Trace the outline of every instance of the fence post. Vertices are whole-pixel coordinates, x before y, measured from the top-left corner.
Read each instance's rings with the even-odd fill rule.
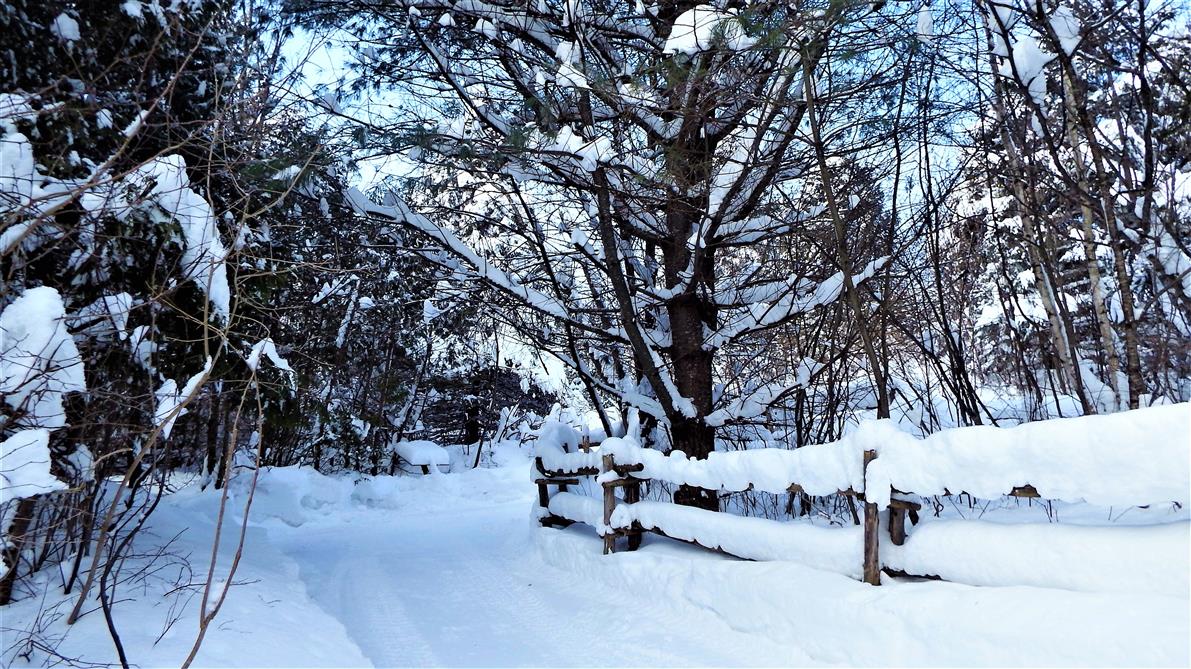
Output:
[[[899,546],[904,545],[906,536],[905,526],[906,510],[903,506],[890,506],[889,530],[890,536],[892,544]]]
[[[867,480],[867,467],[876,457],[876,450],[865,450],[863,454],[863,465],[865,474],[864,535],[863,581],[872,585],[880,585],[879,532],[879,510],[876,504],[869,501],[869,486]]]
[[[606,482],[602,484],[603,494],[603,524],[607,532],[603,537],[603,554],[615,553],[615,545],[616,533],[611,531],[611,520],[616,501],[615,486]],[[612,454],[603,454],[601,460],[602,466],[601,473],[613,471],[614,467],[614,462]]]
[[[641,497],[641,484],[639,480],[632,479],[625,487],[625,499],[626,503],[634,504],[640,501]],[[642,542],[642,534],[639,527],[634,527],[628,537],[628,551],[636,551],[640,546]]]

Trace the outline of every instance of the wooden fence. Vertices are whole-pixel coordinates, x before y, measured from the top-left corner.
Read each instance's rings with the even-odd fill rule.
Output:
[[[750,559],[719,546],[706,546],[697,541],[681,537],[661,526],[645,528],[636,520],[626,526],[613,526],[613,517],[618,504],[635,504],[641,501],[641,483],[650,480],[663,480],[673,484],[684,484],[680,481],[644,477],[641,473],[645,467],[642,463],[618,464],[613,454],[602,454],[599,467],[579,466],[568,469],[548,469],[540,456],[535,459],[540,524],[547,527],[565,527],[577,522],[595,526],[603,538],[604,554],[615,552],[618,538],[625,538],[629,552],[640,547],[642,534],[647,531],[744,559]],[[882,567],[880,556],[880,508],[866,499],[864,492],[848,488],[836,492],[863,504],[863,517],[856,520],[863,526],[863,553],[859,572],[866,583],[879,586]],[[907,540],[906,519],[916,522],[920,504],[903,498],[913,493],[894,489],[890,500],[887,507],[889,515],[888,530],[891,543],[900,546]],[[569,487],[579,485],[581,477],[596,477],[602,489],[602,504],[594,498],[575,496],[567,499],[584,508],[568,512],[551,508],[551,485],[560,493],[569,493]],[[1031,485],[1013,487],[1006,495],[1027,498],[1039,498],[1039,493]],[[876,450],[864,450],[863,455],[863,468],[866,474],[870,463],[876,459]],[[803,487],[797,482],[791,481],[786,490],[792,494],[804,493]],[[897,576],[912,576],[901,571],[885,568],[886,573]],[[590,453],[591,444],[585,438],[580,449]],[[701,510],[694,513],[716,514],[721,512]],[[923,573],[925,578],[936,578]],[[598,503],[599,513],[594,512]]]

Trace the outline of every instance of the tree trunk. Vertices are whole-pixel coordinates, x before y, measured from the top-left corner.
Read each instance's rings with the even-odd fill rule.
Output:
[[[6,605],[11,601],[12,593],[20,566],[20,556],[23,550],[26,536],[32,521],[36,504],[36,498],[23,498],[18,501],[12,523],[7,529],[5,539],[6,545],[2,554],[4,564],[6,568],[5,574],[0,579],[0,606]]]
[[[715,429],[707,424],[704,419],[712,410],[713,380],[713,353],[703,348],[705,326],[714,327],[714,307],[699,299],[696,292],[679,295],[671,301],[668,311],[671,325],[672,346],[671,351],[675,384],[679,394],[693,405],[695,415],[691,416],[678,412],[670,416],[672,449],[680,450],[690,457],[705,460],[715,449]],[[718,497],[714,491],[682,486],[674,495],[675,503],[718,511]],[[708,257],[702,265],[709,266],[711,261]]]
[[[1081,191],[1080,195],[1081,225],[1082,232],[1081,241],[1085,257],[1085,264],[1089,279],[1090,295],[1106,364],[1106,379],[1113,394],[1114,410],[1119,409],[1123,398],[1119,386],[1119,357],[1116,350],[1114,333],[1108,314],[1096,252],[1092,205],[1087,201],[1092,195],[1087,179],[1087,167],[1080,151],[1079,140],[1076,129],[1076,102],[1074,96],[1074,82],[1067,72],[1063,74],[1064,98],[1070,117],[1066,123],[1067,136],[1076,166],[1076,176]]]

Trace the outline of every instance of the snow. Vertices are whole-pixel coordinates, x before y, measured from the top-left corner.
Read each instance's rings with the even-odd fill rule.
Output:
[[[1018,486],[1033,485],[1043,498],[1121,507],[1178,502],[1186,507],[1191,497],[1191,457],[1187,448],[1191,440],[1191,404],[1182,403],[1103,415],[1094,415],[1028,423],[1009,428],[976,426],[940,431],[920,441],[905,434],[880,445],[878,458],[870,464],[867,477],[869,502],[887,505],[891,488],[926,496],[963,491],[980,498],[997,498]]]
[[[15,120],[31,120],[36,118],[36,113],[31,106],[29,96],[17,93],[0,93],[0,123],[6,132],[15,132]]]
[[[1080,36],[1081,26],[1071,9],[1061,5],[1054,10],[1049,19],[1050,26],[1053,30],[1061,48],[1068,56],[1072,55],[1078,47],[1081,38]]]
[[[754,419],[764,416],[773,404],[785,394],[798,387],[808,387],[812,375],[823,366],[812,360],[804,359],[796,367],[794,381],[777,383],[760,387],[730,401],[728,405],[709,414],[704,420],[709,426],[718,427],[733,421]]]
[[[707,337],[704,346],[708,350],[719,348],[748,333],[777,325],[794,315],[807,312],[836,300],[841,296],[844,284],[842,272],[837,272],[814,286],[807,286],[802,282],[788,284],[784,294],[771,302],[757,301],[725,318],[722,326]],[[873,276],[888,262],[888,256],[874,259],[859,273],[853,276],[853,283],[858,286]]]
[[[338,510],[352,496],[353,482],[347,478],[321,475],[308,468],[291,466],[287,467],[272,467],[263,469],[259,477],[250,515],[259,522],[278,521],[290,527],[298,527]],[[237,477],[234,489],[247,494],[246,477]]]
[[[127,138],[131,138],[139,132],[143,126],[145,120],[149,114],[149,110],[140,110],[130,123],[122,130],[122,134]]]
[[[601,540],[585,525],[563,530],[537,527],[525,514],[536,502],[523,473],[532,465],[522,448],[505,444],[496,452],[503,466],[432,476],[331,477],[300,467],[262,469],[249,519],[246,548],[226,604],[198,655],[196,666],[814,666],[826,665],[1095,666],[1185,666],[1191,659],[1187,648],[1188,598],[1135,591],[1077,591],[1039,587],[975,587],[953,583],[890,580],[878,589],[844,575],[790,561],[745,562],[646,534],[640,551],[601,556]],[[141,666],[178,666],[192,642],[197,603],[160,572],[150,583],[123,588],[115,617],[132,660]],[[138,555],[175,536],[171,550],[202,564],[209,555],[219,495],[179,480],[136,542]],[[90,662],[113,662],[114,655],[101,614],[95,611],[68,630],[62,620],[50,621],[47,633],[66,635],[58,652]],[[854,528],[813,528],[774,522],[771,549],[797,551],[813,541],[850,549]],[[46,591],[7,607],[0,646],[8,650],[17,632],[33,626],[43,594],[50,605],[73,600],[62,594],[55,575],[38,585]],[[227,531],[237,529],[251,471],[243,471],[231,482]],[[165,608],[182,616],[159,641]],[[4,654],[4,666],[41,665],[43,656],[27,661]],[[220,549],[219,577],[236,547],[227,541]],[[647,523],[654,510],[634,504]]]
[[[17,414],[16,424],[25,427],[55,429],[65,425],[66,418],[62,403],[64,393],[86,390],[83,364],[74,340],[66,330],[64,305],[58,292],[54,288],[42,286],[26,290],[0,313],[0,394]]]
[[[406,500],[387,509],[341,508],[321,521],[294,529],[281,524],[270,525],[269,540],[300,566],[300,574],[311,600],[342,623],[357,648],[376,666],[729,666],[778,666],[806,655],[790,645],[734,631],[723,621],[691,604],[610,587],[543,562],[534,549],[536,536],[553,531],[534,528],[524,514],[534,495],[522,472],[528,464],[523,455],[518,462],[504,468],[473,470],[437,477],[408,477],[401,480]],[[590,556],[599,559],[598,540],[591,534]],[[340,662],[345,666],[362,664],[348,656]],[[255,594],[245,588],[241,598]]]
[[[543,466],[550,471],[571,472],[586,468],[598,468],[602,465],[599,451],[583,452],[578,449],[582,438],[580,432],[569,424],[556,418],[547,418],[537,433],[535,445],[535,456],[541,458]]]
[[[600,162],[607,160],[611,154],[611,140],[605,137],[597,137],[589,141],[584,138],[580,133],[576,133],[569,125],[564,125],[558,132],[552,143],[547,146],[546,150],[572,154],[573,159],[584,171],[591,172],[596,170]],[[576,87],[586,87],[586,80],[578,83],[570,83]],[[575,72],[570,75],[582,77],[580,73]]]
[[[493,23],[482,18],[477,20],[477,21],[473,29],[476,32],[494,40],[499,39],[500,33],[498,28]]]
[[[138,20],[143,20],[143,9],[140,0],[125,0],[121,5],[122,11],[128,16]]]
[[[552,316],[566,318],[567,312],[565,307],[547,295],[525,285],[492,264],[450,231],[439,226],[411,209],[404,201],[394,197],[390,206],[375,205],[357,188],[351,187],[344,194],[352,208],[362,215],[377,216],[393,220],[426,234],[442,245],[453,255],[470,264],[476,277],[487,281],[502,290],[518,297],[527,305]]]
[[[29,497],[66,488],[65,484],[50,473],[49,430],[39,428],[18,431],[0,443],[0,509],[11,500]]]
[[[371,666],[369,660],[351,640],[344,625],[311,600],[301,576],[302,565],[282,551],[266,528],[254,523],[247,530],[245,550],[225,604],[209,630],[193,666],[206,667],[300,667]],[[138,549],[124,566],[129,575],[147,567],[144,555],[166,549],[156,566],[125,582],[115,608],[115,621],[123,643],[136,667],[180,667],[194,641],[200,599],[191,581],[204,582],[198,571],[205,569],[213,541],[219,501],[218,491],[200,491],[197,481],[176,481],[181,490],[164,497],[147,530],[137,538]],[[44,606],[50,615],[41,620],[48,638],[64,655],[119,665],[98,603],[72,627],[63,620],[78,594],[64,595],[56,569],[53,575],[35,584],[42,592],[4,607],[0,635],[0,665],[7,667],[40,667],[52,660],[36,650],[30,659],[15,656],[14,644],[26,631],[37,626],[38,608]],[[228,538],[239,531],[238,518],[225,520],[216,577],[220,581],[235,553],[236,542]],[[233,495],[228,510],[242,508],[243,498]],[[178,618],[168,626],[167,614]],[[189,556],[189,567],[180,557]]]
[[[933,42],[934,37],[933,16],[929,5],[925,4],[919,9],[917,16],[916,35],[918,40],[924,44],[929,44]]]
[[[927,520],[912,529],[904,546],[882,545],[881,552],[882,564],[916,575],[937,575],[949,581],[981,586],[1004,586],[1021,585],[1098,592],[1142,593],[1186,597],[1191,593],[1191,524],[1185,521],[1141,526],[1090,526],[1060,523],[1001,523],[967,519],[963,520]]]
[[[269,338],[265,338],[252,347],[246,361],[247,366],[253,371],[257,370],[262,353],[276,366],[280,369],[287,372],[294,373],[294,371],[285,359],[278,354],[274,342]]]
[[[783,522],[755,517],[745,517],[677,505],[667,502],[644,501],[634,504],[617,506],[611,517],[613,528],[628,528],[635,520],[645,529],[659,529],[672,538],[695,542],[707,548],[721,549],[734,556],[754,560],[791,560],[817,568],[857,578],[861,576],[863,537],[860,526],[825,527],[799,521]],[[551,511],[555,507],[551,499]]]
[[[705,459],[695,459],[678,450],[667,453],[641,447],[631,438],[608,437],[588,454],[574,450],[579,438],[577,430],[559,421],[548,421],[540,432],[535,452],[547,470],[572,472],[584,468],[601,468],[602,455],[612,455],[617,465],[643,465],[635,477],[724,491],[754,490],[782,495],[794,484],[807,494],[821,496],[848,489],[865,492],[869,501],[887,507],[892,489],[924,496],[965,493],[984,499],[998,499],[1020,486],[1033,485],[1043,498],[1115,507],[1180,504],[1187,507],[1191,491],[1191,466],[1186,444],[1191,443],[1187,403],[1118,413],[1029,423],[1010,428],[978,426],[939,431],[922,440],[900,430],[891,420],[864,421],[839,441],[793,449],[769,448],[713,452]],[[878,452],[866,475],[863,469],[863,454],[867,449]]]
[[[589,88],[588,81],[580,68],[581,62],[580,51],[575,42],[560,41],[555,49],[555,55],[559,61],[559,67],[556,74],[555,81],[561,87],[569,87],[581,89]]]
[[[24,134],[16,132],[9,119],[21,117],[19,108],[11,115],[7,115],[13,109],[8,105],[14,97],[8,94],[0,102],[6,104],[4,121],[8,131],[0,139],[0,201],[5,202],[6,208],[17,211],[31,205],[35,193],[40,193],[39,184],[41,180],[34,161],[32,146]],[[0,233],[0,252],[6,253],[11,249],[26,235],[29,228],[34,222],[31,217],[31,221],[19,222]]]
[[[839,441],[801,447],[797,449],[759,448],[742,451],[715,451],[703,460],[691,458],[681,451],[672,451],[666,454],[654,449],[643,449],[629,439],[609,438],[602,442],[594,456],[598,462],[599,453],[612,453],[617,465],[642,464],[644,469],[633,476],[724,491],[742,491],[748,489],[779,494],[785,493],[794,483],[809,495],[828,495],[847,489],[864,490],[863,451],[876,448],[892,439],[910,438],[888,421],[866,421]]]
[[[61,13],[56,17],[51,25],[51,32],[60,39],[67,42],[71,42],[78,41],[81,37],[78,21],[65,13]]]
[[[627,599],[616,610],[630,615],[637,600],[661,602],[690,616],[677,633],[713,634],[718,643],[752,643],[751,656],[739,655],[729,663],[774,666],[839,665],[856,666],[1181,666],[1191,660],[1185,631],[1191,623],[1186,598],[1134,593],[1093,593],[1029,587],[977,587],[945,582],[892,580],[878,588],[835,574],[792,562],[742,562],[647,536],[642,550],[600,556],[600,540],[588,531],[541,529],[535,534],[540,559],[593,591],[609,591]],[[695,665],[724,664],[708,656]]]
[[[1029,35],[1016,42],[1008,59],[1000,68],[1001,75],[1015,80],[1024,87],[1035,104],[1041,107],[1044,103],[1047,87],[1047,81],[1044,70],[1045,66],[1055,58],[1054,54],[1044,51],[1037,40]]]
[[[119,340],[127,339],[127,321],[134,301],[132,296],[125,291],[117,294],[105,296],[79,309],[68,319],[76,334],[84,333],[102,339],[108,339],[114,333]]]
[[[412,465],[450,465],[449,453],[434,442],[422,440],[396,442],[392,447],[401,459]]]
[[[554,515],[588,525],[595,528],[598,534],[602,535],[607,533],[612,529],[603,523],[603,508],[602,499],[589,495],[567,492],[559,492],[551,496],[548,509]],[[618,527],[622,526],[613,515],[613,526]]]
[[[201,371],[191,376],[184,385],[180,392],[174,379],[167,379],[155,393],[157,401],[155,416],[156,423],[161,429],[161,435],[164,440],[169,437],[175,421],[187,411],[184,407],[198,391],[206,380],[213,366],[213,361],[212,357],[207,357],[205,365]]]
[[[164,213],[181,227],[185,244],[183,255],[184,274],[189,279],[194,280],[207,295],[217,314],[227,319],[230,313],[230,290],[225,262],[227,251],[220,239],[210,204],[191,188],[184,158],[177,153],[157,158],[137,169],[135,178],[146,184],[153,184],[150,193]]]
[[[733,11],[719,9],[711,5],[705,4],[696,6],[683,12],[675,21],[663,49],[665,54],[676,54],[680,53],[691,55],[712,49],[719,37],[727,49],[734,51],[746,49],[756,42],[746,34],[742,25]]]

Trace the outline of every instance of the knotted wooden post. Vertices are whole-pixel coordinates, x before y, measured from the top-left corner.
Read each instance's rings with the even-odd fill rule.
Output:
[[[616,534],[611,529],[611,522],[616,500],[615,491],[616,485],[611,485],[606,480],[602,483],[603,495],[603,522],[605,534],[603,536],[603,554],[615,553],[615,544]],[[601,472],[606,473],[614,470],[614,460],[612,454],[603,454],[601,461],[602,465]]]
[[[864,534],[863,581],[872,585],[880,585],[879,534],[879,510],[876,504],[869,501],[871,491],[867,479],[867,469],[869,465],[876,457],[876,450],[865,450],[863,456],[863,464],[865,476]]]

